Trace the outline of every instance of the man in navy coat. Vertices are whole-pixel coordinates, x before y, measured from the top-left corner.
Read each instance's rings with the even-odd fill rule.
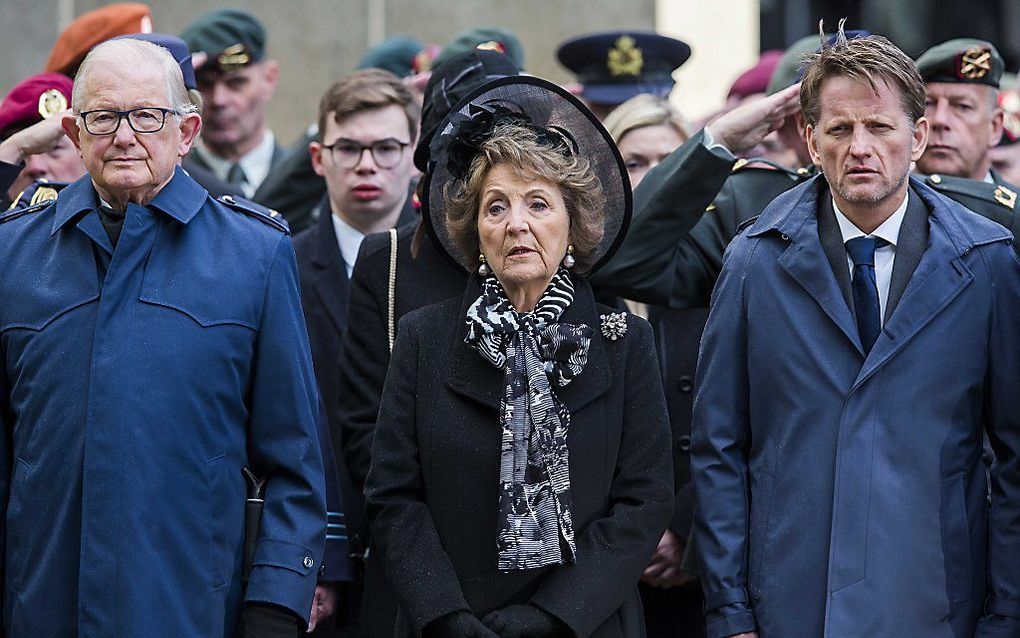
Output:
[[[58,637],[233,636],[240,616],[243,636],[299,636],[307,623],[323,548],[325,509],[322,461],[316,427],[318,400],[299,296],[295,261],[286,226],[257,211],[216,201],[176,165],[200,131],[201,119],[187,97],[179,67],[166,50],[146,41],[116,40],[95,47],[83,63],[63,127],[80,152],[89,174],[66,188],[56,202],[0,216],[0,441],[0,506],[4,511],[3,615],[5,635]],[[242,585],[246,484],[241,471],[246,467],[265,480],[265,503],[249,580]]]
[[[911,60],[883,37],[847,39],[841,35],[810,60],[800,92],[810,152],[822,175],[777,197],[730,245],[715,293],[701,352],[694,409],[692,461],[696,496],[696,534],[710,637],[785,638],[923,636],[927,638],[1020,637],[1020,405],[1020,269],[1009,232],[908,177],[909,165],[925,149],[924,86]],[[990,501],[981,445],[985,434],[994,452]]]

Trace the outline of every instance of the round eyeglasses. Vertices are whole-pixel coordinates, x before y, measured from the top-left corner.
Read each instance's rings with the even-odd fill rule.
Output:
[[[400,161],[405,147],[411,144],[391,138],[376,141],[366,146],[356,141],[344,138],[340,138],[329,145],[322,145],[322,149],[328,149],[332,154],[334,161],[342,168],[346,169],[353,168],[359,164],[365,150],[369,150],[374,162],[379,168],[388,169],[394,168]]]
[[[180,115],[175,110],[158,107],[142,107],[123,111],[111,110],[92,110],[79,113],[88,134],[99,136],[115,134],[118,129],[122,119],[126,118],[131,129],[137,133],[157,133],[164,127],[166,115]]]

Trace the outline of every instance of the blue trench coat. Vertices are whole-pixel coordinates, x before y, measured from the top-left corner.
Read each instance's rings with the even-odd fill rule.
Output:
[[[694,412],[693,466],[696,494],[696,529],[711,637],[716,638],[756,628],[762,638],[964,638],[1020,636],[1020,268],[1007,231],[911,179],[910,190],[927,208],[928,241],[919,245],[917,266],[870,354],[864,356],[853,318],[821,245],[816,214],[820,197],[831,197],[823,179],[817,178],[778,197],[729,247],[702,344]],[[986,433],[999,460],[991,468],[990,507],[981,439]]]
[[[147,206],[130,205],[115,252],[96,212],[97,196],[88,176],[66,188],[54,205],[0,222],[0,410],[4,434],[0,441],[0,503],[4,508],[3,612],[6,636],[106,637],[233,635],[242,599],[276,603],[307,619],[324,542],[325,510],[322,462],[316,431],[317,399],[290,240],[285,231],[213,200],[197,183],[180,170]],[[245,593],[241,584],[245,483],[240,469],[246,465],[268,478],[265,509],[252,577]]]

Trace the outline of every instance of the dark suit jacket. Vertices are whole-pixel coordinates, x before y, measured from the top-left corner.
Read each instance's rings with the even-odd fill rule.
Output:
[[[600,335],[600,315],[613,309],[595,303],[589,284],[577,277],[575,298],[562,317],[563,322],[589,325],[596,331],[583,372],[557,394],[573,415],[568,439],[572,509],[578,556],[575,564],[507,572],[497,572],[496,532],[500,439],[498,412],[504,375],[464,342],[466,306],[479,295],[474,279],[462,299],[454,299],[416,311],[403,319],[386,382],[365,492],[376,545],[407,621],[417,631],[431,621],[453,611],[469,609],[479,616],[509,604],[531,602],[562,620],[579,636],[644,638],[637,582],[669,519],[673,500],[668,423],[650,328],[644,320],[629,315],[626,335],[615,342]]]
[[[197,152],[191,152],[184,158],[182,165],[193,177],[215,195],[222,194],[240,194],[236,188],[215,176],[211,168]],[[284,159],[288,156],[288,151],[276,142],[271,159],[271,168],[269,174],[250,199],[256,202],[278,210],[280,209],[263,203],[266,184]]]

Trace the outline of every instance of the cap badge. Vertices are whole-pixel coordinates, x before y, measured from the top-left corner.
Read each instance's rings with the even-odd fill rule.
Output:
[[[643,55],[641,49],[637,47],[635,41],[632,37],[625,35],[617,39],[613,48],[609,50],[607,61],[607,68],[613,76],[629,75],[638,77],[643,67]]]
[[[223,50],[217,59],[217,63],[224,72],[233,72],[247,65],[251,62],[251,57],[243,43],[238,43]]]
[[[1014,209],[1017,198],[1017,193],[999,184],[994,192],[994,197],[998,203],[1012,210]]]
[[[412,63],[412,68],[415,73],[424,73],[432,70],[432,57],[428,51],[423,50],[414,56]]]
[[[490,50],[505,54],[506,54],[506,49],[503,43],[495,40],[484,42],[476,45],[475,49],[486,50]]]
[[[68,105],[65,97],[58,89],[48,89],[40,95],[38,103],[38,112],[44,119],[48,119],[67,109]]]
[[[963,52],[958,59],[958,67],[957,74],[962,79],[976,80],[982,78],[991,71],[991,54],[989,50],[978,48],[971,48]]]

